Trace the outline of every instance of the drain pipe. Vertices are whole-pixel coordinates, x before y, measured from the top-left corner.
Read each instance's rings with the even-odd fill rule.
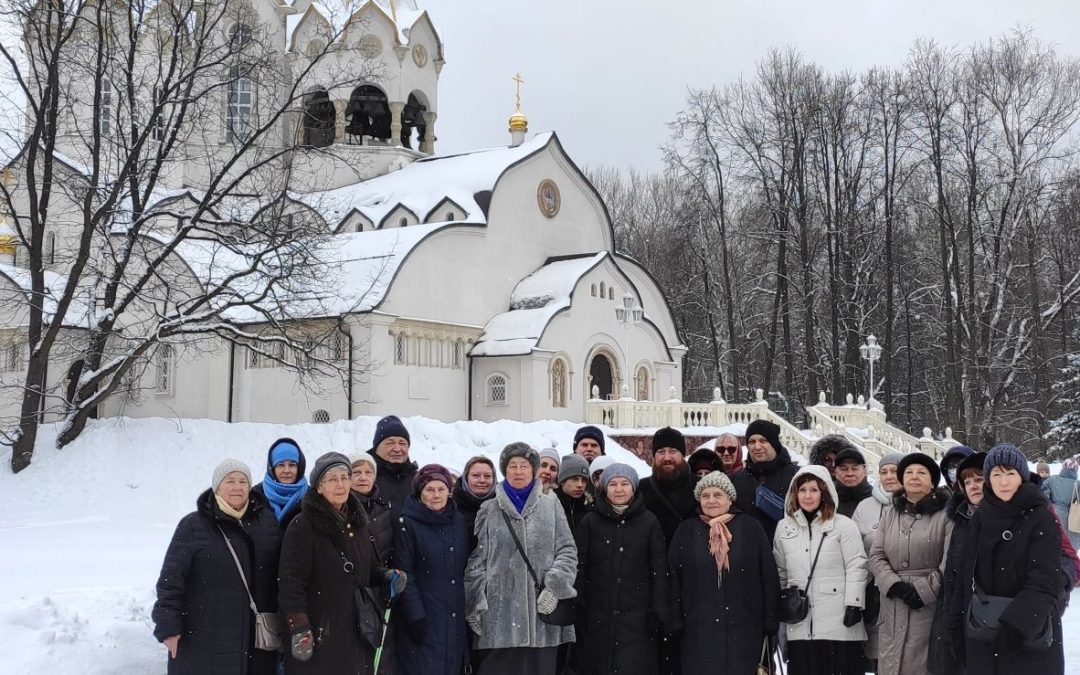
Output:
[[[346,387],[348,417],[349,421],[353,419],[353,389],[354,373],[353,350],[354,343],[351,331],[347,330],[344,324],[344,319],[339,317],[337,326],[339,332],[345,336],[348,344],[347,363],[348,379]]]

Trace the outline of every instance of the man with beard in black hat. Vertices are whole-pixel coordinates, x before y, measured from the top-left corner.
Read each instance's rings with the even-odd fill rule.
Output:
[[[692,473],[685,459],[686,445],[682,433],[670,426],[658,430],[654,435],[652,443],[653,459],[651,476],[640,481],[639,488],[646,508],[654,514],[660,522],[666,545],[670,543],[676,529],[682,521],[697,514],[698,503],[693,493],[698,479]],[[679,640],[674,636],[665,636],[658,647],[659,675],[675,675],[681,672]]]
[[[759,520],[772,541],[778,522],[784,518],[784,505],[789,486],[798,468],[792,461],[788,451],[780,441],[780,427],[772,422],[759,419],[748,424],[745,437],[748,454],[747,467],[730,477],[737,491],[736,507],[742,512],[753,516]]]
[[[670,427],[665,427],[655,432],[652,443],[653,455],[652,476],[641,480],[638,490],[642,493],[645,505],[660,521],[666,542],[670,542],[675,530],[682,521],[695,515],[697,511],[697,504],[693,493],[697,478],[692,475],[685,459],[686,449],[684,437],[679,431]]]

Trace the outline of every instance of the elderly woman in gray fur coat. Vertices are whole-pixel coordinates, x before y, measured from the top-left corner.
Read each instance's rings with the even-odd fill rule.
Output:
[[[949,489],[936,487],[941,479],[940,467],[928,455],[916,452],[905,455],[898,466],[902,489],[894,499],[892,507],[885,510],[870,550],[868,565],[881,594],[881,620],[878,671],[879,675],[925,675],[932,622],[940,593],[946,556],[953,526],[945,511],[950,495]]]
[[[556,672],[557,646],[574,641],[574,627],[550,625],[541,621],[540,615],[552,612],[559,601],[577,596],[574,586],[578,563],[576,546],[561,505],[554,495],[545,494],[536,478],[540,463],[539,453],[526,444],[518,442],[506,446],[500,455],[500,469],[505,478],[496,488],[496,496],[482,505],[475,521],[476,548],[470,556],[465,575],[467,623],[479,637],[476,648],[489,651],[480,664],[479,675],[498,675],[509,673],[516,675],[550,674]],[[515,543],[512,527],[541,583],[543,590],[538,590]]]

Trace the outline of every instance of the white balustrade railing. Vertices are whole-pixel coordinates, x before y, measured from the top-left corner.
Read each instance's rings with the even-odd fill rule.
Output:
[[[890,452],[910,453],[918,450],[939,459],[947,449],[958,444],[952,437],[952,429],[946,429],[943,440],[935,440],[927,427],[920,439],[888,423],[884,412],[875,400],[868,409],[860,396],[857,404],[849,394],[846,405],[830,405],[825,402],[825,393],[819,394],[819,404],[806,408],[813,431],[802,431],[770,410],[759,388],[754,404],[730,404],[721,399],[719,390],[714,390],[714,401],[707,403],[686,403],[673,398],[665,402],[641,401],[626,398],[617,400],[590,399],[586,403],[586,422],[617,428],[653,429],[666,426],[679,427],[722,427],[734,424],[748,424],[757,419],[766,419],[780,426],[782,442],[791,450],[807,457],[816,438],[826,434],[841,434],[867,456],[868,468],[873,470],[882,456]],[[852,429],[866,429],[866,436],[854,433]]]

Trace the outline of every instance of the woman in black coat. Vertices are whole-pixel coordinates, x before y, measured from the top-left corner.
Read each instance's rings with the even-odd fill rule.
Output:
[[[414,479],[414,494],[406,501],[400,526],[395,531],[394,551],[396,566],[407,574],[411,582],[402,594],[398,617],[405,627],[398,640],[398,664],[402,675],[461,675],[468,660],[468,643],[465,621],[464,573],[469,554],[468,537],[463,518],[450,498],[450,491],[454,481],[448,470],[436,463],[421,467]]]
[[[583,634],[578,636],[573,651],[575,670],[579,675],[648,675],[657,673],[659,639],[672,627],[673,611],[665,543],[660,521],[645,506],[642,496],[637,492],[638,476],[631,466],[615,463],[603,471],[597,505],[582,520],[575,535],[578,552],[577,600],[583,614]]]
[[[469,537],[469,552],[476,547],[476,538],[474,532],[474,525],[477,514],[483,503],[495,498],[495,469],[491,460],[483,456],[477,456],[468,460],[460,479],[456,484],[452,493],[458,512],[462,515]]]
[[[753,675],[760,660],[764,638],[776,636],[779,627],[776,611],[779,593],[779,578],[771,544],[762,526],[754,517],[743,514],[732,507],[738,495],[730,479],[721,472],[713,472],[701,479],[695,488],[695,498],[699,501],[701,516],[683,521],[678,527],[669,546],[669,563],[674,579],[674,589],[683,631],[681,657],[682,675],[713,675],[718,672],[733,675]]]
[[[373,545],[378,559],[384,566],[390,567],[390,557],[392,553],[395,524],[389,503],[381,497],[379,487],[376,482],[377,466],[373,457],[367,453],[360,453],[352,456],[352,488],[359,498],[368,519],[369,538]]]
[[[301,512],[287,528],[281,552],[279,605],[286,617],[290,635],[285,671],[289,675],[360,675],[370,668],[382,629],[379,609],[372,598],[371,587],[393,580],[393,572],[379,562],[368,539],[367,518],[359,499],[351,490],[351,463],[343,454],[332,452],[318,458],[311,475],[311,488],[302,499]],[[404,574],[395,580],[399,590],[404,584]]]
[[[965,641],[966,673],[1013,675],[1028,673],[1059,675],[1064,672],[1062,627],[1057,608],[1057,598],[1060,581],[1061,539],[1045,497],[1031,481],[1027,460],[1020,450],[1010,445],[998,445],[989,452],[984,464],[985,485],[983,499],[970,522],[960,586],[965,590],[965,609],[971,599],[973,582],[984,594],[1012,599],[1000,615],[1001,629],[993,642],[982,642],[967,635]],[[1053,631],[1052,644],[1037,650],[1031,648],[1033,641],[1048,627]]]
[[[226,543],[226,536],[234,549],[259,611],[272,612],[277,610],[278,555],[281,543],[281,529],[272,511],[263,498],[250,491],[251,480],[248,466],[237,460],[225,460],[215,469],[211,487],[198,498],[196,511],[185,516],[178,525],[168,548],[157,584],[157,599],[152,612],[155,636],[169,650],[168,675],[274,675],[279,653],[254,649],[254,617],[249,604],[248,592]]]

